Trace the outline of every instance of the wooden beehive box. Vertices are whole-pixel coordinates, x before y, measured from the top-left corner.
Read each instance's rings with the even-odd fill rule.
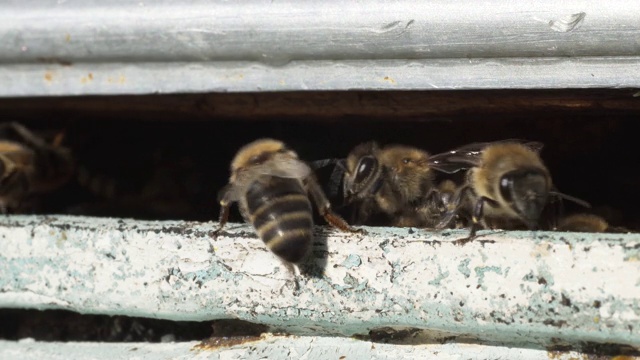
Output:
[[[307,160],[344,156],[358,142],[373,140],[411,144],[435,153],[470,142],[522,137],[546,143],[542,155],[560,189],[592,203],[594,211],[616,225],[638,231],[640,219],[635,121],[640,113],[640,44],[636,41],[640,26],[640,3],[630,1],[515,4],[504,1],[399,2],[191,1],[109,1],[35,1],[0,4],[0,117],[49,134],[61,131],[91,181],[75,182],[43,198],[36,215],[10,215],[0,220],[0,358],[138,357],[157,358],[291,358],[326,359],[462,357],[535,359],[553,357],[637,355],[640,344],[640,237],[636,234],[559,233],[538,231],[481,232],[480,240],[462,247],[452,245],[465,231],[430,232],[421,229],[367,228],[367,234],[346,235],[318,225],[314,250],[322,274],[303,279],[299,291],[293,288],[287,271],[246,225],[233,224],[221,238],[211,239],[217,215],[216,194],[228,178],[228,162],[240,145],[264,135],[285,140]],[[44,314],[26,309],[71,311]],[[230,318],[249,322],[235,328]]]

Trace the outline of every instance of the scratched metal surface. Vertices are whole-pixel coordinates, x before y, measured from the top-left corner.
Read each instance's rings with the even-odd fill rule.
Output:
[[[640,3],[632,0],[608,1],[558,1],[514,2],[495,0],[479,2],[470,0],[448,1],[340,1],[250,0],[241,2],[215,1],[110,1],[107,7],[100,1],[61,0],[31,0],[27,1],[4,1],[0,6],[0,96],[172,93],[176,92],[320,90],[543,88],[631,87],[640,86],[639,64],[640,44],[636,40],[640,30]]]
[[[292,334],[342,336],[367,335],[372,330],[387,327],[421,329],[424,334],[515,346],[536,347],[606,343],[640,346],[640,236],[633,234],[591,234],[536,232],[484,232],[480,240],[459,248],[450,242],[465,235],[460,231],[437,233],[409,229],[367,228],[368,235],[343,234],[318,227],[313,261],[302,270],[315,275],[300,278],[300,291],[295,290],[292,276],[246,225],[230,224],[227,232],[214,241],[208,236],[216,223],[152,222],[98,218],[11,216],[0,220],[0,307],[66,309],[83,313],[128,315],[178,320],[202,320],[237,318],[269,325],[275,331],[285,331]]]

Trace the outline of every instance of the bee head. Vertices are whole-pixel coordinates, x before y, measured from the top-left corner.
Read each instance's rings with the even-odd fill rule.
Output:
[[[499,194],[512,210],[516,212],[523,222],[530,228],[535,228],[542,212],[547,203],[551,184],[550,178],[547,172],[539,168],[523,168],[505,173],[499,180]]]
[[[376,157],[379,150],[378,145],[374,142],[369,142],[360,145],[353,149],[347,158],[343,184],[343,192],[345,199],[349,202],[355,197],[363,197],[378,190],[376,184],[380,177],[380,166]]]
[[[393,180],[398,181],[402,179],[419,178],[423,178],[430,175],[430,169],[428,164],[429,154],[419,149],[411,147],[399,145],[392,145],[386,147],[381,151],[380,158],[381,163],[389,170]]]
[[[412,201],[416,198],[422,196],[431,187],[432,177],[432,173],[429,166],[429,154],[424,151],[413,147],[398,145],[391,145],[384,148],[380,153],[380,161],[386,171],[392,187],[401,194],[406,201]]]

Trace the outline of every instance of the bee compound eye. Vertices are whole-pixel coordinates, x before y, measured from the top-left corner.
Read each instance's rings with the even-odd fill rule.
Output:
[[[377,165],[377,161],[371,157],[363,157],[359,162],[357,167],[356,174],[354,182],[356,183],[360,183],[364,181],[372,175]]]
[[[402,159],[402,162],[405,164],[407,164],[411,162],[411,159],[409,158],[406,158]]]
[[[511,176],[507,175],[503,176],[500,180],[500,193],[503,199],[508,202],[511,202],[512,200],[513,179]]]

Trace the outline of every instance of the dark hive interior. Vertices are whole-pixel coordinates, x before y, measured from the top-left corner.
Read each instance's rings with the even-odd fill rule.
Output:
[[[640,200],[636,187],[639,181],[636,120],[640,112],[640,98],[633,89],[619,90],[566,90],[383,92],[335,92],[169,95],[0,99],[0,117],[4,120],[18,121],[36,132],[51,137],[64,130],[64,144],[71,148],[83,173],[89,177],[83,185],[74,180],[58,191],[43,197],[37,206],[28,211],[38,213],[60,213],[159,219],[211,220],[217,218],[216,193],[227,182],[229,161],[240,146],[259,137],[273,137],[285,141],[306,160],[345,156],[358,143],[369,140],[418,146],[434,154],[471,142],[516,138],[542,141],[545,145],[541,156],[551,171],[555,183],[561,191],[589,201],[594,207],[591,211],[606,217],[613,225],[640,228],[640,212],[636,205]],[[115,185],[114,195],[104,190]]]

